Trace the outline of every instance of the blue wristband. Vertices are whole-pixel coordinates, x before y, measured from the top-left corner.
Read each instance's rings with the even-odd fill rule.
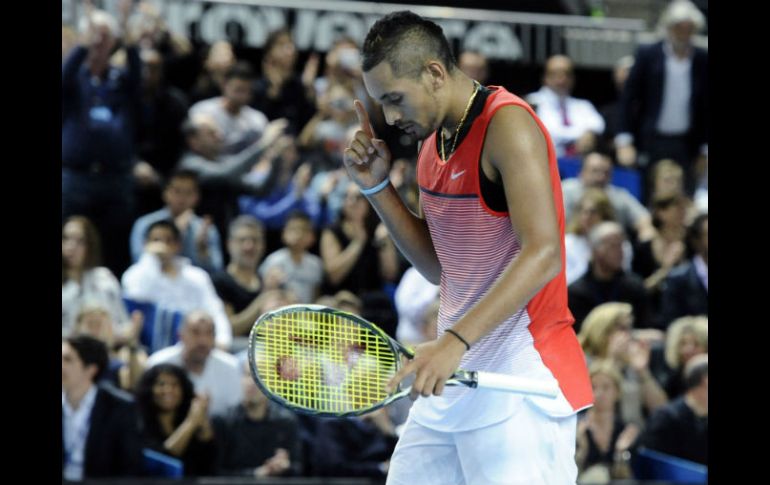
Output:
[[[367,189],[359,188],[362,195],[368,196],[373,195],[381,191],[387,187],[390,183],[389,177],[386,177],[383,181],[373,187]]]

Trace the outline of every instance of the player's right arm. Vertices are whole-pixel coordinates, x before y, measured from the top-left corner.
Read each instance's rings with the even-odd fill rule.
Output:
[[[370,202],[384,223],[399,249],[426,279],[435,284],[439,284],[441,269],[430,235],[426,221],[409,210],[404,203],[393,186],[388,184],[386,188],[367,197]],[[355,106],[361,128],[355,134],[354,138],[344,152],[343,161],[349,175],[362,189],[372,188],[386,179],[390,170],[391,156],[388,148],[384,141],[375,137],[368,115],[362,103],[356,99]]]

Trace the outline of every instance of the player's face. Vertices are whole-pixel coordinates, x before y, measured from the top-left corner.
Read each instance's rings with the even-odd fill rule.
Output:
[[[415,140],[423,140],[439,127],[440,122],[438,110],[439,105],[436,93],[431,83],[429,73],[425,69],[417,80],[406,77],[396,78],[389,63],[385,61],[380,63],[369,71],[363,73],[363,79],[367,90],[371,97],[382,104],[383,112],[387,123],[401,129]]]

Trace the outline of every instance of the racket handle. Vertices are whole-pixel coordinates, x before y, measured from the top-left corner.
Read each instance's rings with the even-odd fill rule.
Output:
[[[480,372],[476,372],[476,379],[478,388],[490,389],[536,395],[554,398],[558,395],[559,389],[557,381],[552,379],[548,380],[538,380],[496,373]]]

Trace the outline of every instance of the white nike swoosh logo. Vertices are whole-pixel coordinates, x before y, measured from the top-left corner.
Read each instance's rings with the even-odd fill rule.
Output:
[[[463,170],[463,171],[455,173],[452,173],[450,176],[451,180],[454,180],[463,175],[466,171],[467,170]]]

